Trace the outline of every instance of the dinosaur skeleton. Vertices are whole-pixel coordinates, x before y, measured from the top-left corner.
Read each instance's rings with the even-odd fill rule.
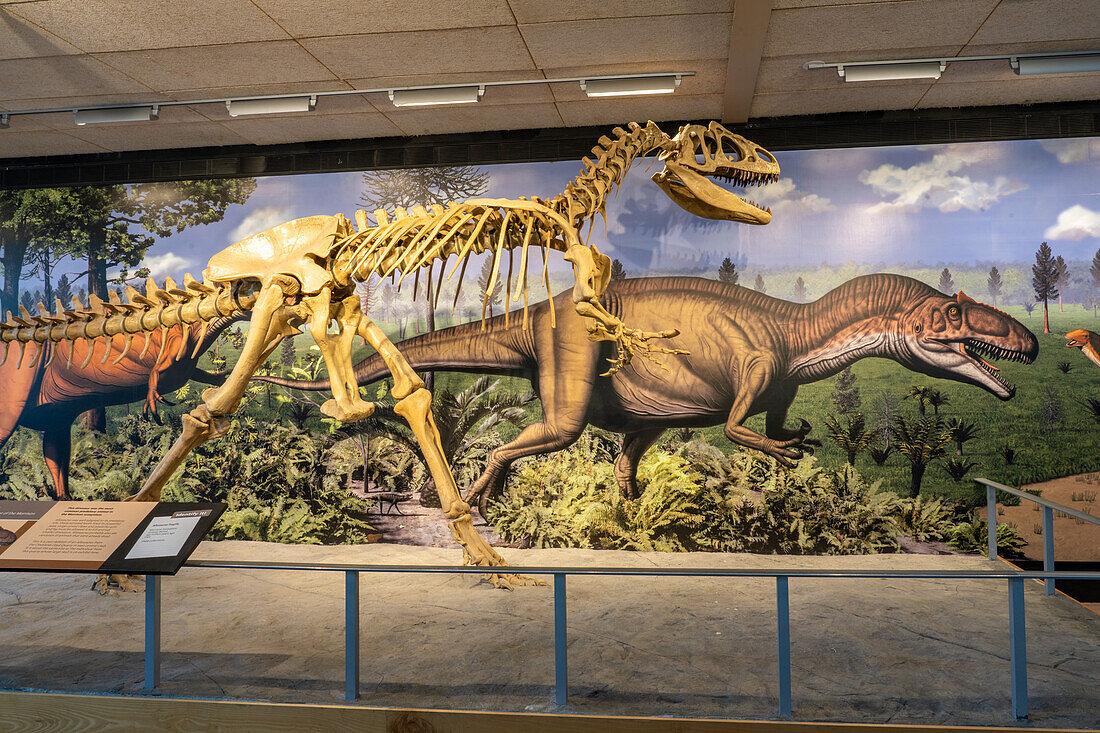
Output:
[[[614,129],[614,139],[602,136],[580,175],[555,199],[475,199],[443,206],[398,208],[392,218],[379,209],[372,226],[363,210],[356,213],[357,228],[342,215],[321,215],[287,222],[233,244],[209,259],[202,283],[187,275],[181,288],[169,279],[163,289],[150,280],[144,294],[127,287],[128,303],[112,292],[107,302],[92,295],[87,309],[76,299],[73,309],[49,313],[41,303],[36,316],[23,309],[0,326],[5,361],[12,344],[18,344],[21,363],[29,344],[34,346],[33,366],[49,342],[88,340],[87,365],[101,340],[105,344],[101,361],[108,361],[115,337],[124,340],[116,362],[131,349],[135,335],[144,338],[143,353],[150,345],[149,333],[183,324],[202,323],[250,312],[250,327],[240,358],[223,385],[203,391],[201,404],[183,418],[183,432],[132,499],[158,501],[163,486],[195,446],[226,433],[252,375],[283,339],[307,328],[319,346],[329,372],[333,397],[322,405],[323,414],[347,423],[370,416],[375,406],[361,399],[351,360],[352,339],[357,334],[376,349],[394,377],[395,411],[407,420],[422,449],[455,540],[463,547],[465,564],[499,566],[507,564],[473,528],[468,504],[461,499],[446,462],[430,411],[430,392],[381,329],[362,313],[354,285],[373,276],[404,278],[413,273],[416,288],[422,268],[432,278],[435,261],[440,261],[440,283],[448,260],[455,257],[450,276],[461,268],[456,297],[469,257],[489,251],[494,260],[487,294],[494,291],[505,251],[509,253],[506,300],[524,299],[523,325],[527,325],[529,249],[541,248],[543,277],[549,291],[546,249],[560,250],[573,266],[576,281],[572,297],[577,313],[586,318],[589,339],[618,345],[608,375],[620,370],[635,354],[686,353],[649,343],[678,335],[676,330],[648,332],[628,328],[599,302],[610,280],[610,258],[580,241],[582,224],[604,214],[605,202],[636,158],[654,151],[663,168],[651,177],[677,205],[700,217],[758,224],[770,222],[770,210],[745,201],[713,181],[718,178],[745,187],[776,180],[780,168],[771,153],[715,123],[683,126],[673,138],[651,123]],[[516,285],[512,288],[513,252],[520,254]],[[493,581],[507,584],[510,580],[496,575]]]

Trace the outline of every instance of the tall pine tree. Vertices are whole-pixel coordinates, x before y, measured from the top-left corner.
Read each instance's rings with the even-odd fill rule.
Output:
[[[987,281],[988,291],[991,297],[993,307],[997,307],[997,300],[1003,289],[1003,282],[1001,274],[996,266],[992,266]]]
[[[736,269],[736,265],[729,257],[725,257],[718,270],[718,280],[722,282],[734,285],[738,284],[739,275]]]
[[[1100,249],[1094,255],[1089,271],[1091,278],[1092,292],[1092,304],[1094,312],[1094,318],[1096,317],[1098,304],[1100,304]]]
[[[795,282],[793,291],[793,295],[795,302],[802,303],[806,302],[808,293],[803,276],[798,276]]]
[[[945,294],[951,295],[950,294],[954,293],[955,285],[949,269],[945,267],[942,271],[940,275],[938,289]]]
[[[754,286],[755,290],[761,293],[766,293],[765,282],[762,274],[757,274],[755,279]]]
[[[1035,263],[1032,267],[1033,276],[1032,283],[1036,298],[1043,303],[1044,317],[1044,333],[1050,333],[1049,320],[1049,300],[1059,295],[1057,284],[1059,273],[1052,251],[1048,244],[1044,240],[1037,251],[1035,257]]]
[[[1063,295],[1069,280],[1069,273],[1067,264],[1061,255],[1055,257],[1055,266],[1057,273],[1057,278],[1056,282],[1058,290],[1059,313],[1063,312]]]

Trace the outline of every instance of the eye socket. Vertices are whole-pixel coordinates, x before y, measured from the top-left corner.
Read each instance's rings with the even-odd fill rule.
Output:
[[[915,333],[920,333],[922,329],[922,326],[919,322],[914,324],[913,329]]]
[[[952,305],[947,310],[947,315],[953,318],[958,318],[960,313],[958,306]]]

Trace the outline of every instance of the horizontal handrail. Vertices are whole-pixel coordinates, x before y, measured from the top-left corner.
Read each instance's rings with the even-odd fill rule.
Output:
[[[592,567],[506,566],[485,567],[465,565],[381,565],[361,563],[291,563],[272,561],[256,561],[190,560],[182,567],[200,568],[346,572],[355,571],[371,573],[481,574],[494,573],[538,575],[647,576],[795,578],[910,579],[1037,579],[1054,578],[1060,580],[1100,580],[1100,571],[1087,571],[935,570],[806,569],[722,568]]]
[[[1095,525],[1100,525],[1100,518],[1079,511],[1070,507],[1045,499],[1040,496],[984,478],[974,478],[975,482],[1039,504],[1068,515],[1074,518],[1088,522]]]

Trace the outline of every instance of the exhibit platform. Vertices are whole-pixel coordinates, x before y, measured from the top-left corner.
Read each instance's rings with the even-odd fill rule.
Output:
[[[545,586],[499,591],[474,576],[409,574],[361,575],[360,705],[365,708],[425,709],[767,720],[777,717],[776,583],[772,578],[570,577],[568,588],[569,703],[554,705],[553,589]],[[1014,725],[1009,700],[1009,606],[1006,580],[791,578],[789,587],[794,721],[1001,726]],[[185,568],[162,584],[162,677],[156,694],[168,697],[340,705],[344,691],[344,579],[341,573]],[[0,573],[0,689],[124,695],[143,695],[143,596],[138,593],[106,598],[90,592],[89,576]],[[1100,616],[1063,596],[1044,597],[1041,583],[1025,581],[1030,727],[1095,728],[1100,722]],[[979,557],[906,555],[818,557],[505,549],[512,564],[554,566],[973,571],[1007,568]],[[235,542],[202,543],[192,559],[437,565],[458,562],[458,550],[390,545],[331,547]]]

